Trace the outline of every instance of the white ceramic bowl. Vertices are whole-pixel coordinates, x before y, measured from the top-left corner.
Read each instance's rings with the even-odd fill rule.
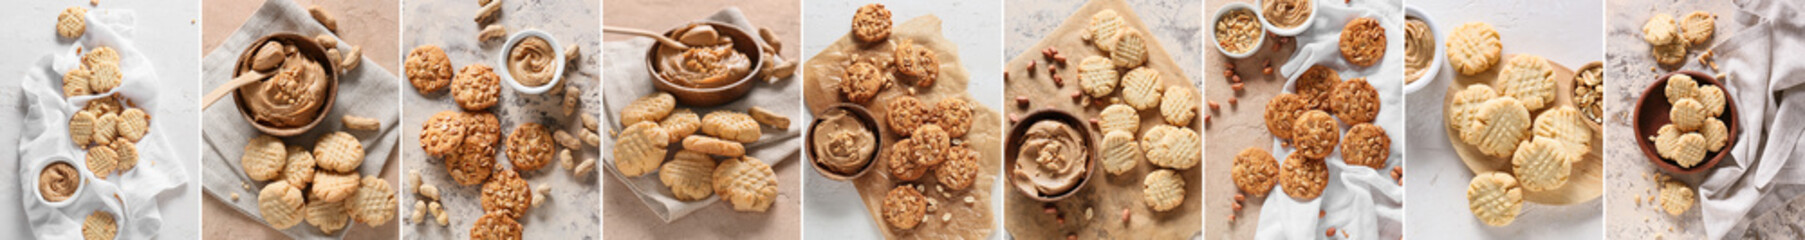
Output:
[[[1272,24],[1268,21],[1261,8],[1256,8],[1256,14],[1259,18],[1263,26],[1267,31],[1280,36],[1295,36],[1303,32],[1311,26],[1317,14],[1320,10],[1320,6],[1316,2],[1316,0],[1302,0],[1311,5],[1311,12],[1306,17],[1304,21],[1294,28],[1288,29],[1282,29]],[[1264,6],[1264,2],[1270,0],[1260,0],[1257,6]]]
[[[566,66],[563,45],[558,42],[557,38],[552,37],[549,33],[535,29],[528,29],[516,33],[510,36],[497,56],[499,56],[495,69],[497,73],[510,88],[523,93],[532,94],[540,94],[549,91],[562,80]],[[546,41],[550,46],[554,55],[555,68],[551,80],[544,85],[536,86],[527,86],[514,79],[508,66],[509,54],[518,44],[518,43],[528,37],[538,37]]]
[[[1224,7],[1218,9],[1212,17],[1205,28],[1210,30],[1209,37],[1216,42],[1215,47],[1223,54],[1235,59],[1243,59],[1259,52],[1263,47],[1266,34],[1264,20],[1257,17],[1261,9],[1250,4],[1242,2],[1227,3]],[[1258,22],[1262,25],[1260,32],[1251,48],[1241,53],[1230,52],[1223,47],[1220,40],[1215,38],[1215,32],[1216,26],[1223,16],[1231,11],[1244,9],[1254,13]]]
[[[1414,17],[1422,20],[1429,27],[1430,31],[1429,36],[1434,38],[1433,42],[1435,49],[1431,63],[1428,68],[1424,70],[1424,74],[1417,79],[1405,85],[1405,93],[1413,93],[1424,88],[1435,79],[1445,60],[1445,46],[1442,45],[1441,30],[1433,19],[1423,10],[1414,6],[1406,6],[1405,16],[1409,17]]]
[[[84,194],[86,187],[89,183],[88,179],[93,176],[75,161],[66,158],[56,157],[57,158],[41,162],[32,167],[33,171],[31,176],[25,178],[26,188],[20,190],[27,190],[41,204],[55,208],[59,208],[70,205],[79,200]],[[53,202],[46,200],[39,189],[39,177],[47,166],[59,162],[66,163],[75,168],[79,176],[80,182],[76,191],[67,198],[59,202]]]

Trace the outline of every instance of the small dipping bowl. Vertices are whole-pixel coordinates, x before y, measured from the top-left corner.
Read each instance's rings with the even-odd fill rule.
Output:
[[[1677,174],[1694,174],[1712,168],[1730,152],[1737,142],[1739,133],[1738,113],[1733,95],[1726,91],[1724,111],[1718,118],[1726,123],[1729,138],[1725,146],[1717,152],[1707,151],[1703,162],[1690,168],[1682,167],[1671,161],[1661,158],[1652,142],[1646,138],[1658,132],[1659,128],[1671,122],[1669,115],[1671,106],[1665,93],[1667,79],[1676,74],[1684,74],[1690,76],[1701,84],[1714,85],[1723,88],[1721,82],[1709,75],[1699,72],[1687,70],[1663,74],[1643,92],[1641,99],[1637,103],[1633,114],[1634,120],[1635,137],[1639,147],[1650,162],[1658,166],[1664,171]]]
[[[1423,75],[1411,82],[1405,84],[1405,93],[1413,93],[1422,89],[1435,79],[1445,60],[1445,53],[1446,47],[1440,44],[1432,44],[1435,49],[1429,66],[1423,70]],[[1427,12],[1414,6],[1405,6],[1406,25],[1409,17],[1413,17],[1421,20],[1427,25],[1430,31],[1429,35],[1432,39],[1432,43],[1442,43],[1440,35],[1442,31],[1433,18],[1431,18]]]
[[[1284,29],[1272,24],[1268,21],[1263,8],[1256,8],[1256,13],[1263,26],[1267,31],[1280,36],[1295,36],[1300,34],[1309,28],[1316,18],[1316,13],[1320,11],[1320,5],[1316,3],[1316,0],[1298,0],[1308,3],[1311,7],[1311,11],[1305,17],[1304,21],[1297,26],[1289,29]],[[1260,0],[1257,5],[1262,7],[1266,1],[1274,1],[1272,0]]]
[[[50,160],[42,161],[31,169],[36,169],[26,183],[32,196],[41,204],[55,208],[59,208],[70,205],[79,200],[84,194],[88,180],[91,176],[89,172],[83,168],[83,166],[70,159],[60,157],[56,157]],[[74,192],[67,198],[61,201],[50,201],[44,196],[39,188],[40,184],[40,177],[47,167],[56,163],[65,163],[76,169],[80,183]]]
[[[505,43],[499,53],[500,57],[494,68],[507,85],[516,91],[528,94],[541,94],[551,90],[562,80],[566,65],[563,45],[548,33],[537,29],[528,29],[511,35]],[[554,71],[550,81],[542,85],[536,86],[528,86],[515,79],[511,73],[510,55],[520,42],[530,37],[537,37],[547,42],[550,46],[553,53]]]
[[[817,146],[813,141],[817,126],[825,120],[817,118],[810,124],[804,137],[804,149],[811,165],[819,174],[830,179],[838,181],[846,181],[861,177],[871,170],[874,165],[878,163],[878,158],[887,145],[883,140],[885,130],[877,124],[876,118],[865,108],[859,105],[847,103],[841,103],[829,107],[828,109],[842,109],[847,111],[862,123],[866,129],[872,133],[876,146],[864,166],[852,173],[841,173],[833,170],[828,166],[820,162],[815,150]]]
[[[671,39],[680,39],[678,31],[688,29],[694,26],[705,25],[710,26],[721,35],[732,39],[734,49],[747,56],[752,65],[745,76],[726,85],[708,88],[698,88],[681,85],[664,78],[660,73],[658,53],[665,46],[656,43],[648,50],[645,57],[648,73],[655,79],[654,88],[673,94],[678,103],[694,107],[709,107],[721,105],[739,99],[749,92],[754,85],[752,80],[760,76],[762,71],[764,56],[754,37],[738,27],[724,23],[709,21],[698,21],[668,31],[663,34]]]
[[[1211,30],[1208,34],[1210,38],[1216,42],[1215,47],[1221,53],[1231,58],[1238,59],[1243,59],[1259,52],[1262,48],[1265,40],[1266,32],[1263,21],[1258,17],[1260,9],[1250,4],[1242,2],[1227,3],[1224,7],[1217,10],[1215,14],[1210,18],[1209,25],[1205,27]],[[1240,53],[1232,52],[1223,47],[1222,40],[1216,39],[1215,28],[1216,24],[1219,24],[1225,15],[1235,10],[1244,10],[1251,11],[1255,17],[1256,24],[1261,24],[1260,31],[1250,48]]]
[[[1012,175],[1006,173],[1005,177],[1011,179],[1011,183],[1018,193],[1035,200],[1043,202],[1053,202],[1065,199],[1082,191],[1097,170],[1095,167],[1097,162],[1098,148],[1087,122],[1078,118],[1066,111],[1053,109],[1042,109],[1030,112],[1008,131],[1005,145],[1005,153],[1004,164],[1007,172],[1014,172],[1021,145],[1023,145],[1023,135],[1030,129],[1032,125],[1041,121],[1058,121],[1069,125],[1078,132],[1088,152],[1085,157],[1086,161],[1084,168],[1088,170],[1080,177],[1076,186],[1069,190],[1061,193],[1050,195],[1041,195],[1032,185],[1027,183],[1015,182]]]
[[[270,126],[255,120],[251,111],[250,106],[245,98],[246,88],[236,89],[233,94],[233,100],[243,118],[261,132],[271,135],[281,137],[295,136],[306,132],[316,126],[326,118],[334,107],[339,85],[338,64],[320,64],[327,76],[327,88],[317,116],[308,123],[300,126],[286,127]],[[326,63],[332,62],[322,47],[310,37],[297,34],[284,32],[265,36],[254,42],[242,52],[236,64],[233,76],[235,78],[242,74],[252,71],[250,63],[256,50],[264,44],[270,41],[281,41],[286,44],[294,45],[300,53],[317,62]]]

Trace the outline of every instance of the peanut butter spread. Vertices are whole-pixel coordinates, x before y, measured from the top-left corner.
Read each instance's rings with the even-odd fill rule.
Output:
[[[1033,124],[1023,136],[1017,157],[1016,164],[1011,174],[1018,187],[1031,188],[1042,195],[1056,195],[1064,193],[1076,187],[1088,170],[1087,165],[1089,151],[1083,143],[1082,136],[1069,125],[1058,121],[1040,121]]]
[[[50,202],[60,202],[66,200],[73,195],[81,185],[81,177],[75,168],[71,165],[65,162],[56,162],[45,167],[42,171],[39,177],[38,187],[40,192],[44,199]]]

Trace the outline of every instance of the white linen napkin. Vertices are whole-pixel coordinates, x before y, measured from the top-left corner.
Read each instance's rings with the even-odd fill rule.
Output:
[[[1805,139],[1805,89],[1799,86],[1805,82],[1805,60],[1787,55],[1805,50],[1805,19],[1798,18],[1799,6],[1790,1],[1738,1],[1739,11],[1730,23],[1748,26],[1745,30],[1729,37],[1714,49],[1721,72],[1726,75],[1724,89],[1736,99],[1741,133],[1728,161],[1723,161],[1698,184],[1704,225],[1710,238],[1728,238],[1731,229],[1747,224],[1743,218],[1776,186],[1795,186],[1805,182],[1805,166],[1800,166],[1798,150]],[[1698,65],[1689,60],[1687,65]],[[1783,95],[1787,99],[1774,99]]]
[[[187,168],[182,166],[184,159],[194,159],[193,151],[179,150],[184,144],[173,142],[173,135],[194,134],[184,129],[178,129],[171,123],[157,120],[157,115],[174,114],[174,105],[187,104],[173,95],[189,85],[167,84],[160,80],[152,62],[138,50],[130,38],[135,24],[135,11],[109,9],[102,11],[90,11],[86,18],[89,25],[85,34],[65,51],[46,57],[25,74],[20,82],[23,117],[18,166],[22,206],[29,217],[33,236],[42,239],[72,239],[81,237],[81,222],[94,211],[108,211],[116,217],[120,239],[146,239],[155,237],[163,222],[158,208],[161,202],[171,200],[188,185]],[[77,147],[68,136],[68,119],[89,101],[112,94],[119,94],[131,100],[152,117],[149,133],[138,143],[139,162],[133,169],[102,179],[86,170],[85,151]],[[91,50],[103,46],[111,47],[121,55],[122,84],[110,92],[65,99],[61,90],[61,74],[79,66],[80,57],[77,48]],[[37,178],[41,166],[55,160],[68,160],[78,168],[86,182],[78,198],[70,199],[69,205],[54,207],[40,202],[37,192]]]

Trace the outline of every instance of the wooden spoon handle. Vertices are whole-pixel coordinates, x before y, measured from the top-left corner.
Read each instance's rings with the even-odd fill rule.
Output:
[[[203,100],[203,109],[210,107],[214,103],[235,90],[251,83],[260,81],[268,77],[268,73],[253,71],[249,71],[229,81],[223,85],[213,90],[206,95]]]
[[[690,47],[680,42],[658,33],[646,30],[633,28],[610,26],[604,26],[602,30],[606,33],[613,33],[635,35],[653,38],[666,46],[681,49],[689,49]]]

